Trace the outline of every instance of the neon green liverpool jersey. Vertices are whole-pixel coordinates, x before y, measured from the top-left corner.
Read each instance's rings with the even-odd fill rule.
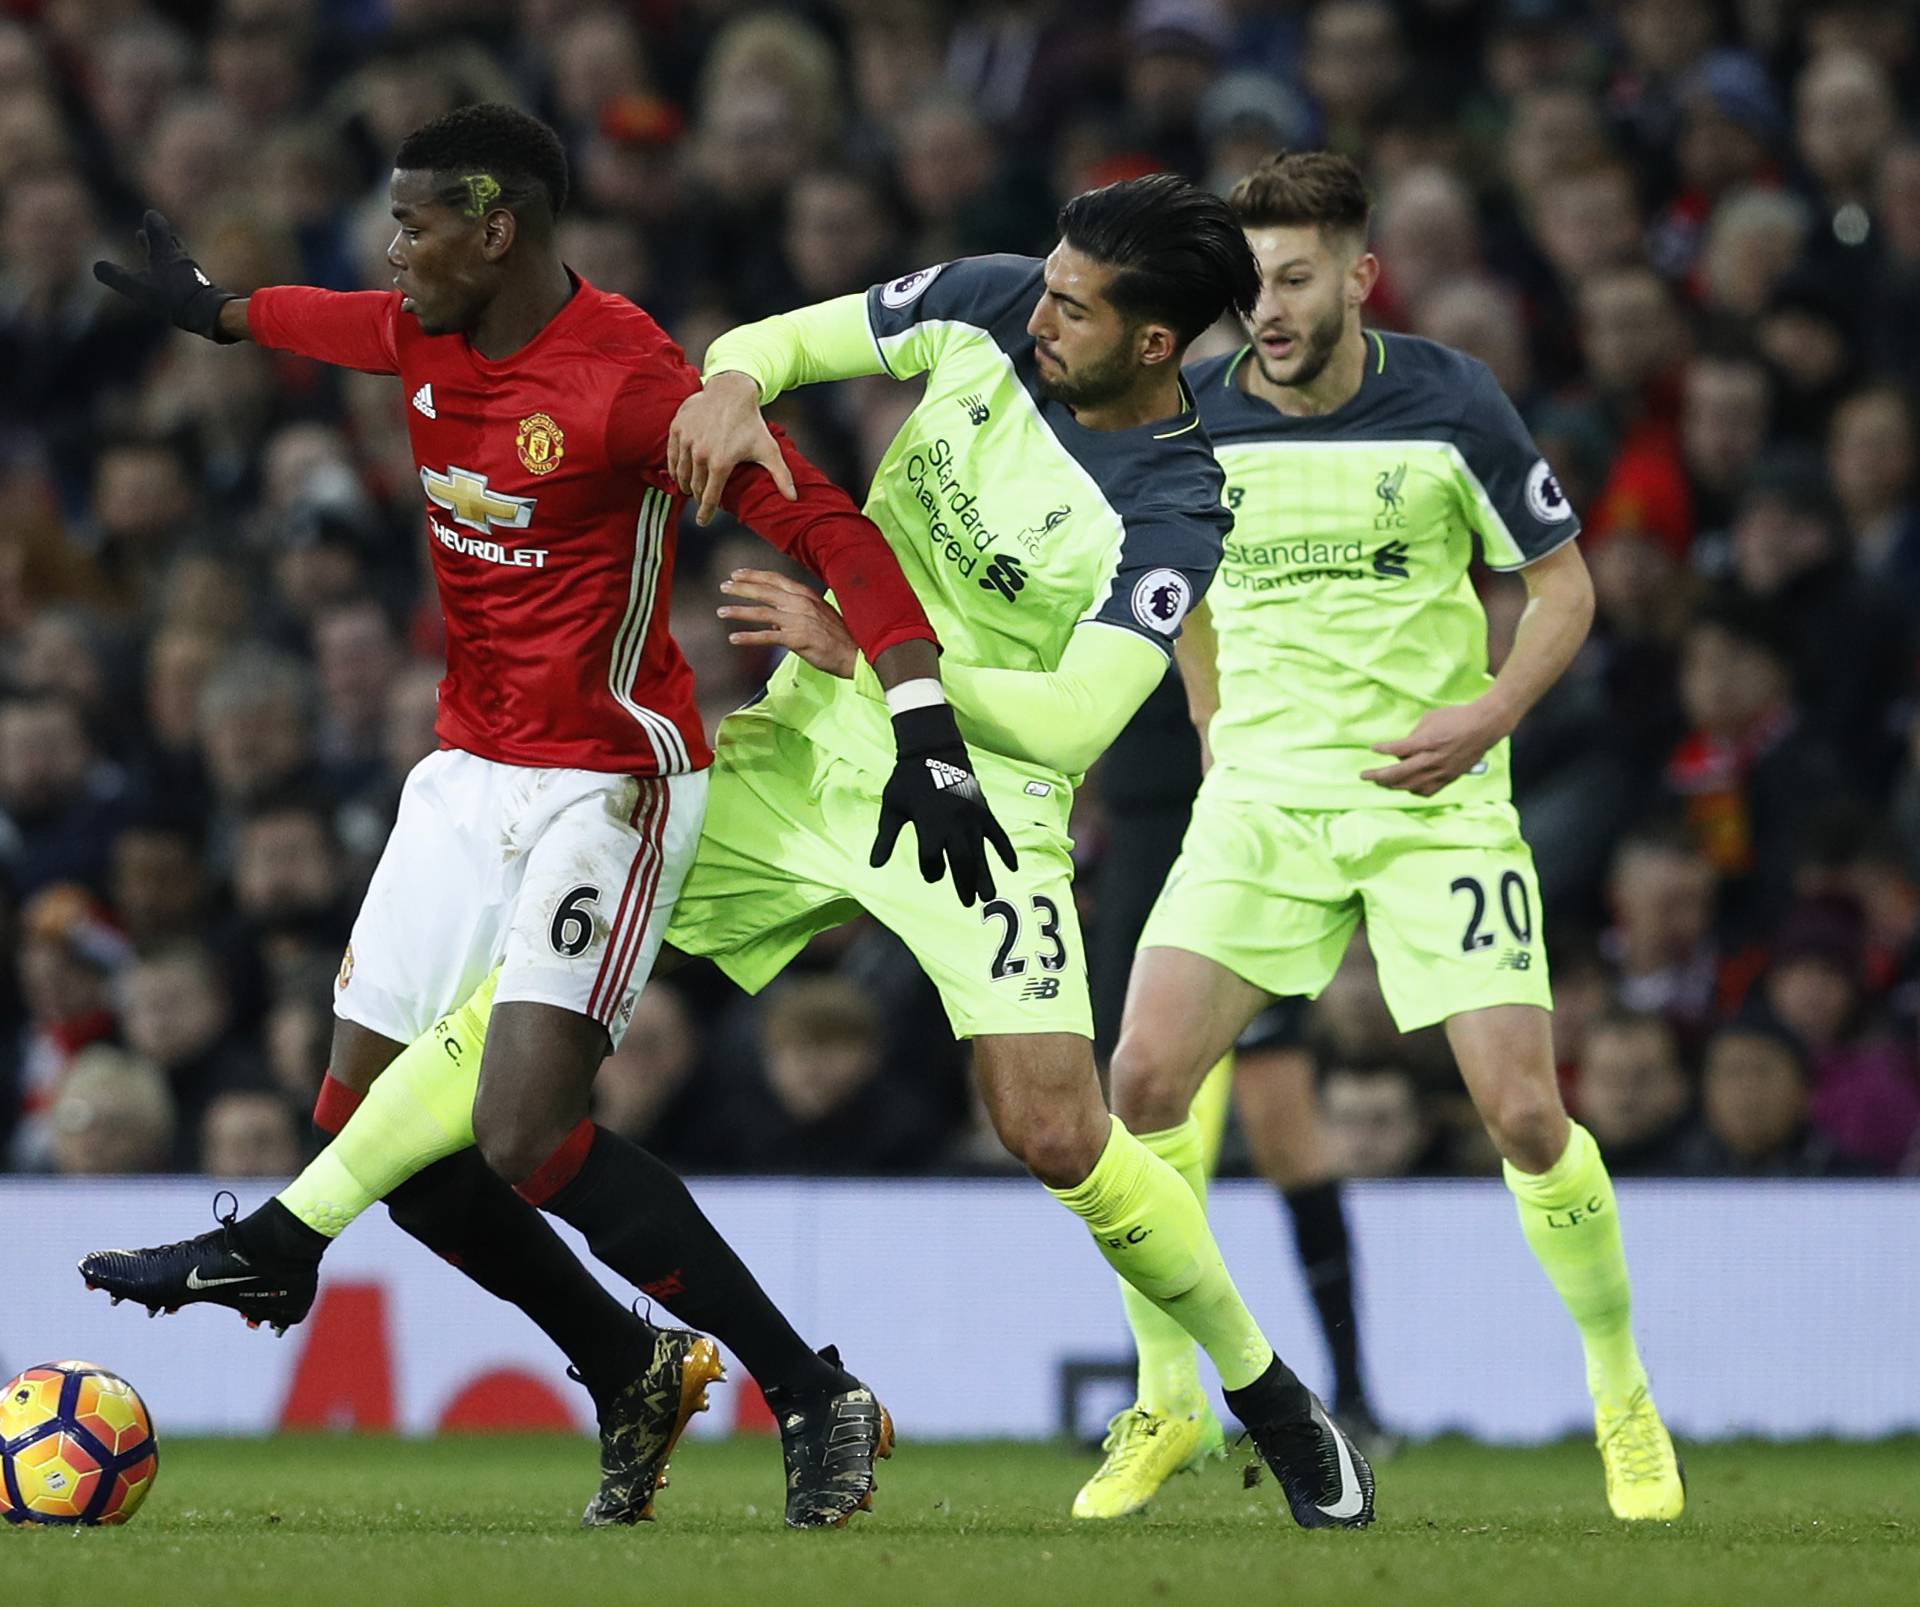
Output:
[[[865,510],[884,533],[936,630],[945,657],[956,664],[1053,673],[1076,629],[1118,629],[1141,635],[1169,654],[1182,621],[1213,578],[1230,516],[1223,502],[1221,472],[1191,397],[1182,416],[1122,431],[1090,431],[1039,387],[1027,322],[1042,292],[1042,263],[1003,255],[960,260],[877,286],[866,297],[867,325],[880,366],[897,378],[926,375],[925,394],[895,438],[875,473]],[[884,704],[792,657],[777,670],[758,712],[803,730],[816,745],[885,775],[893,765],[894,741]],[[1075,779],[1031,764],[1017,766],[1029,797],[1068,800]],[[995,751],[967,731],[978,758]]]
[[[1250,352],[1198,364],[1188,372],[1226,478],[1226,501],[1235,521],[1208,601],[1218,637],[1219,707],[1208,734],[1219,785],[1294,808],[1424,807],[1509,798],[1508,750],[1503,741],[1472,771],[1430,799],[1360,780],[1361,772],[1393,763],[1371,745],[1402,738],[1433,708],[1472,701],[1489,687],[1485,617],[1468,575],[1476,538],[1493,569],[1520,569],[1578,535],[1578,521],[1515,410],[1482,363],[1428,340],[1369,332],[1366,370],[1360,392],[1330,415],[1292,418],[1240,388],[1238,371]]]

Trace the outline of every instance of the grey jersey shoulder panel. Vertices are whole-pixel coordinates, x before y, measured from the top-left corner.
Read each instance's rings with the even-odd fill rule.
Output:
[[[1004,347],[1021,336],[1041,291],[1043,264],[1035,258],[1003,254],[960,259],[909,274],[869,289],[866,302],[871,329],[878,340],[904,333],[921,322],[954,321],[982,329]]]
[[[1477,393],[1484,366],[1464,354],[1423,338],[1369,331],[1360,391],[1331,414],[1300,417],[1287,415],[1235,384],[1240,364],[1253,360],[1250,348],[1196,365],[1190,373],[1206,426],[1217,444],[1226,445],[1252,439],[1351,441],[1419,438],[1458,441],[1470,398]]]
[[[1462,352],[1419,337],[1367,331],[1367,359],[1359,393],[1330,415],[1289,417],[1234,383],[1240,363],[1252,360],[1250,349],[1194,366],[1190,374],[1209,434],[1220,447],[1257,442],[1345,442],[1431,440],[1452,446],[1487,497],[1518,553],[1499,567],[1534,561],[1578,535],[1581,526],[1513,405],[1484,364]]]

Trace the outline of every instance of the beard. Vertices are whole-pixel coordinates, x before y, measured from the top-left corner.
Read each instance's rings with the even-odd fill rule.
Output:
[[[1123,341],[1101,356],[1084,362],[1077,370],[1061,370],[1051,378],[1044,367],[1036,370],[1040,387],[1049,398],[1075,409],[1103,406],[1125,396],[1136,382],[1137,366],[1131,359],[1127,343]]]
[[[1296,365],[1291,377],[1284,377],[1271,369],[1256,343],[1255,357],[1263,377],[1272,385],[1297,388],[1309,385],[1323,372],[1338,345],[1345,328],[1345,308],[1337,302],[1325,316],[1304,332],[1300,349],[1294,359]]]

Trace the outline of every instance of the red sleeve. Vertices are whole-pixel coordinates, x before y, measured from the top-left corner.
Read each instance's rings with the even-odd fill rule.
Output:
[[[885,537],[838,486],[799,452],[781,429],[772,427],[794,481],[799,499],[789,503],[764,468],[756,464],[735,470],[722,497],[723,506],[769,544],[805,565],[832,590],[851,635],[870,664],[892,646],[917,639],[938,643],[935,633]],[[673,370],[630,383],[616,396],[608,426],[608,454],[613,465],[663,476],[667,433],[678,405],[699,387],[698,375],[682,361]]]
[[[259,290],[247,297],[247,317],[251,335],[261,345],[353,369],[380,374],[398,373],[395,326],[401,299],[397,292],[336,292],[302,286],[279,286]]]

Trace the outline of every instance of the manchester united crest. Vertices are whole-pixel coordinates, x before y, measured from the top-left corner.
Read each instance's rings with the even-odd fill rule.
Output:
[[[564,454],[564,433],[549,414],[537,413],[521,420],[515,440],[520,460],[527,470],[536,475],[545,475],[557,468]]]

